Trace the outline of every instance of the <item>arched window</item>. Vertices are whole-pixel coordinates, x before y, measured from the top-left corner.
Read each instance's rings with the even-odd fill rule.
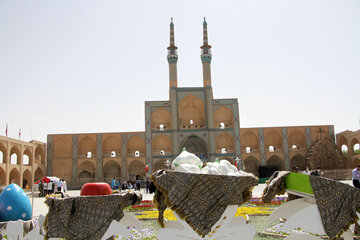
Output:
[[[18,154],[14,153],[12,154],[10,159],[11,159],[10,163],[16,165],[17,163],[17,155]]]
[[[275,150],[276,149],[272,146],[269,146],[269,152],[274,152]]]
[[[250,147],[246,147],[246,153],[251,153],[252,149]]]
[[[224,129],[225,128],[225,124],[222,122],[220,122],[220,129]]]
[[[92,153],[91,152],[87,152],[86,156],[87,158],[91,158],[92,157]]]
[[[222,148],[221,150],[221,154],[226,154],[227,153],[227,149],[226,148]]]
[[[29,165],[29,156],[27,155],[23,155],[23,165]]]
[[[4,158],[3,153],[4,152],[0,151],[0,163],[4,163]]]
[[[360,154],[360,144],[358,143],[356,143],[353,147],[354,154]]]
[[[190,124],[192,125],[193,124],[193,120],[190,120]]]
[[[163,150],[161,150],[160,153],[160,155],[165,155],[165,151]]]
[[[111,157],[116,157],[116,152],[114,151],[111,152]]]
[[[161,125],[159,127],[160,131],[164,131],[165,128],[163,124],[159,124]]]
[[[296,145],[292,145],[292,150],[294,151],[298,150],[298,147]]]
[[[342,154],[344,155],[348,153],[348,148],[344,143],[341,147]]]
[[[140,151],[136,150],[138,151],[135,151],[135,157],[140,157]]]

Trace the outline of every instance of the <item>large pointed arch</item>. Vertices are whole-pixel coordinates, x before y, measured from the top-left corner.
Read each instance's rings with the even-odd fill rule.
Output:
[[[35,152],[35,162],[37,162],[37,163],[45,165],[45,151],[42,146],[41,147],[40,145],[36,147]]]
[[[121,156],[121,139],[117,138],[116,137],[111,135],[111,136],[106,137],[106,138],[103,143],[102,147],[103,151],[103,155],[106,157],[114,157]],[[113,155],[111,154],[114,153]]]
[[[167,135],[163,134],[159,134],[154,137],[152,143],[152,151],[153,155],[170,155],[172,152],[172,141]],[[163,154],[162,152],[163,150]]]
[[[116,178],[117,179],[121,178],[121,168],[119,163],[113,160],[110,160],[104,165],[103,170],[104,176],[104,180],[108,182],[109,180],[110,182],[112,178]]]
[[[5,186],[6,184],[6,175],[5,171],[1,166],[0,169],[0,186]]]
[[[267,161],[267,165],[269,166],[272,166],[277,167],[278,170],[284,170],[284,165],[283,161],[279,156],[275,155],[271,156]]]
[[[146,147],[145,143],[144,138],[138,135],[134,135],[129,139],[127,144],[128,154],[133,157],[134,157],[136,152],[138,151],[139,153],[139,157],[145,156]]]
[[[18,170],[14,167],[10,172],[9,177],[9,183],[15,183],[20,186],[21,186],[20,181],[20,174]]]
[[[354,137],[351,141],[350,146],[351,152],[354,153],[355,153],[354,149],[355,151],[355,145],[358,144],[359,144],[359,140],[358,139]]]
[[[306,168],[306,163],[305,158],[304,156],[300,154],[296,154],[291,160],[291,168],[296,167],[298,167],[300,171],[304,171]]]
[[[38,167],[35,172],[34,175],[34,180],[37,181],[43,178],[44,176],[45,178],[45,175],[40,167]]]
[[[254,150],[258,150],[259,148],[259,140],[257,135],[251,131],[247,131],[242,135],[241,142],[241,143],[243,151],[245,151],[248,147],[250,151],[248,152],[252,152]]]
[[[7,152],[6,148],[4,144],[0,143],[0,151],[2,154],[2,159],[0,159],[0,163],[7,163],[8,161],[6,155],[7,157]]]
[[[194,95],[190,94],[189,95],[182,99],[179,103],[179,109],[178,107],[179,115],[179,124],[180,128],[202,128],[206,126],[206,122],[205,105],[204,101]]]
[[[160,125],[162,125],[164,130],[170,130],[171,128],[171,117],[170,112],[165,109],[161,108],[159,108],[152,113],[151,120],[151,124],[152,130],[161,130],[163,129],[160,129]]]
[[[27,147],[23,153],[23,157],[22,161],[23,165],[32,165],[33,163],[31,150],[28,148]]]
[[[85,160],[87,161],[82,162],[79,167],[79,182],[82,184],[88,182],[93,182],[95,177],[95,172],[96,168],[95,168],[94,164],[89,161]]]
[[[137,159],[134,160],[129,163],[128,167],[128,171],[130,178],[136,178],[138,177],[143,178],[146,174],[145,170],[145,166],[144,162]]]
[[[233,114],[231,110],[225,107],[221,107],[217,109],[214,114],[214,124],[215,128],[221,128],[222,126],[225,128],[231,128],[233,125]],[[224,124],[221,124],[222,123]]]
[[[290,147],[291,146],[295,145],[298,148],[305,148],[306,146],[306,138],[305,134],[298,130],[298,129],[294,129],[289,135],[288,142]]]
[[[282,137],[280,133],[274,130],[271,130],[265,134],[265,143],[266,149],[269,149],[270,146],[273,146],[274,150],[283,148],[282,147]]]
[[[234,149],[235,148],[234,139],[230,134],[226,133],[222,133],[218,135],[215,140],[215,148],[217,153],[221,153],[221,150],[224,149],[226,150],[226,153],[233,153],[235,152]]]
[[[200,137],[195,135],[192,135],[190,136],[184,140],[181,146],[181,149],[185,148],[187,151],[193,153],[202,159],[206,159],[208,155],[208,151],[206,142],[205,141],[205,140]]]
[[[56,136],[58,137],[54,138],[54,145],[53,143],[54,149],[54,157],[57,158],[63,158],[72,157],[72,137],[70,136]],[[36,158],[36,162],[39,163],[41,163],[41,158],[40,161]]]
[[[244,160],[245,167],[245,171],[251,173],[252,173],[256,176],[258,176],[259,164],[260,163],[258,159],[252,156],[249,157]]]
[[[33,181],[31,172],[27,169],[26,169],[23,174],[23,179],[22,188],[26,188],[26,186],[29,186],[30,188],[32,187],[32,183]]]
[[[10,151],[10,164],[12,164],[16,165],[20,164],[21,159],[20,158],[21,154],[20,153],[19,147],[15,145],[15,146],[12,147]]]
[[[96,141],[88,136],[87,136],[83,138],[79,141],[79,157],[82,158],[86,158],[90,156],[93,158],[96,156]],[[88,155],[89,151],[91,154],[92,155]]]

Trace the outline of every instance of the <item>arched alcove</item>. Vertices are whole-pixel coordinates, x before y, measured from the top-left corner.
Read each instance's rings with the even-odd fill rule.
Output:
[[[20,159],[21,161],[20,156],[21,156],[19,148],[17,146],[13,146],[11,149],[10,154],[10,164],[11,164],[15,165],[20,164]]]
[[[30,149],[27,148],[24,152],[23,155],[23,160],[22,158],[23,165],[32,165],[32,154],[30,150]]]
[[[116,138],[115,136],[108,136],[104,141],[102,146],[103,152],[104,157],[112,157],[121,156],[121,139]]]
[[[187,151],[195,154],[201,159],[206,159],[208,155],[207,150],[207,145],[205,141],[201,138],[197,136],[193,135],[185,139],[182,145],[181,144],[181,149],[183,149],[185,147]]]
[[[272,166],[277,167],[278,170],[284,170],[284,166],[283,161],[279,156],[275,155],[271,156],[267,161],[267,166]]]
[[[95,175],[95,169],[96,169],[94,165],[89,161],[85,161],[80,164],[78,172],[79,172],[79,182],[82,183],[90,182],[94,181]]]
[[[163,134],[159,134],[154,137],[152,143],[152,151],[153,155],[162,155],[162,154],[159,152],[164,151],[164,153],[163,155],[170,155],[172,152],[172,142],[170,138],[167,135]]]
[[[188,95],[179,102],[178,112],[179,110],[179,124],[180,128],[202,128],[206,126],[205,108],[205,104],[204,101],[197,97],[191,94]],[[190,124],[191,119],[193,122],[193,124]]]
[[[7,163],[6,154],[7,153],[6,148],[1,142],[0,145],[0,163]]]
[[[288,139],[289,146],[291,146],[295,145],[297,147],[296,150],[301,148],[305,148],[306,146],[306,138],[305,134],[300,131],[297,129],[296,129],[290,133]]]
[[[105,181],[111,181],[112,178],[116,178],[117,179],[121,178],[121,169],[120,164],[112,160],[110,161],[109,161],[104,165],[103,170]]]
[[[40,167],[38,168],[37,168],[34,174],[34,180],[37,181],[43,178],[44,176],[45,178],[45,175],[41,169]]]
[[[0,169],[0,186],[5,186],[6,184],[6,175],[5,171],[1,166]]]
[[[139,154],[139,158],[141,156],[145,156],[145,154],[146,148],[144,139],[140,136],[138,135],[134,135],[128,140],[127,147],[128,155],[132,157],[134,157],[136,151],[137,153],[137,150]]]
[[[271,130],[265,134],[265,147],[270,150],[269,147],[272,146],[273,146],[274,150],[283,148],[282,147],[282,137],[278,132],[274,130]]]
[[[251,173],[252,173],[256,176],[260,175],[258,174],[259,164],[259,160],[256,158],[252,156],[249,157],[244,160],[245,167],[245,171]]]
[[[87,136],[88,137],[85,137],[80,140],[78,145],[79,149],[78,154],[79,152],[79,158],[89,158],[89,151],[91,153],[91,157],[90,158],[94,158],[96,155],[96,144],[95,140]]]
[[[233,114],[231,110],[225,107],[219,107],[214,113],[214,126],[219,126],[220,129],[231,128],[232,128],[233,124]]]
[[[145,165],[144,162],[141,161],[136,159],[136,160],[131,161],[129,165],[128,166],[128,172],[129,176],[131,179],[139,177],[142,178],[146,175],[145,169]]]
[[[227,154],[228,153],[234,153],[234,139],[230,134],[226,133],[222,133],[218,135],[215,140],[215,145],[216,153],[220,153],[224,154],[224,148]]]
[[[296,154],[291,160],[291,170],[293,167],[297,167],[300,169],[298,170],[304,171],[306,168],[306,164],[305,157],[300,154]]]
[[[28,169],[24,171],[23,176],[23,181],[22,188],[26,188],[26,186],[30,186],[28,187],[32,188],[32,177],[31,173]]]
[[[14,168],[10,171],[9,178],[9,183],[12,184],[10,183],[15,183],[20,186],[21,186],[20,181],[20,175],[19,171],[15,168]]]
[[[348,149],[347,145],[343,144],[341,147],[341,151],[343,155],[349,154],[348,153]]]
[[[45,165],[45,152],[43,148],[44,147],[38,146],[37,146],[35,150],[35,158],[37,163]]]
[[[162,130],[160,131],[166,130],[170,130],[171,128],[171,117],[170,112],[162,108],[161,108],[156,110],[152,113],[151,122],[152,130]]]
[[[247,131],[242,135],[241,140],[241,145],[244,146],[243,149],[244,152],[244,147],[246,152],[246,148],[248,147],[252,150],[251,151],[255,150],[255,151],[259,149],[259,143],[257,135],[256,135],[251,131]]]

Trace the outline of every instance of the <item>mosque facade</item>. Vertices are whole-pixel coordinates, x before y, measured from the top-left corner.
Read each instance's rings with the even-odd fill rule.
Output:
[[[163,168],[166,160],[172,161],[181,151],[184,147],[190,152],[194,153],[205,162],[217,159],[226,159],[241,168],[260,176],[269,169],[290,170],[294,165],[304,170],[307,165],[306,154],[314,142],[321,138],[327,137],[335,141],[334,125],[279,127],[247,128],[240,128],[238,98],[217,99],[213,97],[211,73],[211,46],[208,41],[207,23],[204,19],[203,26],[203,43],[201,47],[201,58],[203,74],[203,87],[178,87],[177,76],[177,65],[178,57],[174,34],[174,23],[170,22],[170,43],[167,56],[169,67],[169,99],[164,101],[145,101],[145,132],[137,132],[92,133],[80,134],[51,134],[47,136],[47,174],[57,176],[66,180],[70,186],[79,186],[85,182],[100,181],[109,181],[114,177],[118,179],[129,179],[141,177]]]

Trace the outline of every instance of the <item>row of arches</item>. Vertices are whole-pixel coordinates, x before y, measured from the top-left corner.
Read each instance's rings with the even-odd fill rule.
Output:
[[[205,104],[203,100],[191,94],[183,98],[179,103],[179,125],[180,129],[197,128],[201,129],[206,127],[206,117]],[[171,115],[169,111],[163,108],[159,108],[154,111],[151,116],[151,126],[152,130],[158,130],[162,131],[166,130],[171,129]],[[213,123],[216,128],[224,129],[233,127],[233,114],[231,110],[224,106],[215,110],[213,116]]]
[[[33,182],[38,180],[45,176],[41,168],[37,168],[35,172],[34,173],[34,178],[29,169],[27,169],[23,172],[22,177],[22,183],[20,182],[21,180],[20,173],[17,168],[13,168],[10,172],[8,182],[9,184],[14,183],[25,188],[27,184],[30,188],[31,187]],[[7,183],[6,178],[7,176],[4,169],[0,167],[0,186],[8,184]]]
[[[343,136],[341,136],[338,141],[338,146],[340,146],[343,155],[350,154],[360,154],[360,143],[359,139],[355,137],[353,138],[349,141]]]
[[[283,148],[283,142],[284,142],[282,134],[275,130],[271,130],[266,132],[264,138],[265,147],[266,151],[270,152],[274,152]],[[245,133],[241,135],[241,139],[242,151],[246,153],[250,153],[259,151],[259,147],[260,141],[258,136],[254,132],[250,131],[246,131]],[[304,133],[297,129],[294,129],[289,135],[287,140],[290,150],[293,151],[303,150],[306,149],[306,137]]]
[[[17,165],[21,163],[24,165],[33,165],[34,163],[41,164],[45,164],[45,152],[42,146],[36,146],[35,150],[34,159],[33,158],[33,151],[30,147],[26,147],[22,153],[21,155],[20,147],[16,145],[12,146],[10,150],[10,156],[9,160],[7,156],[8,150],[4,144],[0,143],[0,163],[11,163],[9,164]],[[22,160],[21,158],[22,155]]]

